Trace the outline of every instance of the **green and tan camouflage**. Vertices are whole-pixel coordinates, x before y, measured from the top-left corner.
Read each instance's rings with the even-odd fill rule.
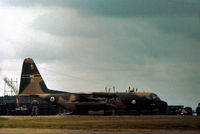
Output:
[[[19,93],[19,96],[36,96],[49,102],[57,104],[61,106],[71,113],[76,114],[87,114],[92,111],[103,111],[104,114],[110,113],[121,114],[156,114],[154,113],[165,114],[167,107],[167,103],[161,100],[155,93],[141,92],[117,93],[98,92],[88,93],[72,93],[60,91],[52,90],[48,89],[34,62],[31,58],[26,58],[23,63]]]

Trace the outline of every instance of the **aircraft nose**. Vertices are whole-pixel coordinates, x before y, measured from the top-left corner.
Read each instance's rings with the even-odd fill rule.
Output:
[[[161,101],[159,108],[160,114],[165,114],[167,110],[167,106],[168,106],[167,102],[163,101]]]

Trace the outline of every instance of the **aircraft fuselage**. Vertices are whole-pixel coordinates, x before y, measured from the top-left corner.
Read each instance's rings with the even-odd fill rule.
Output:
[[[109,112],[114,111],[115,113],[122,114],[164,114],[166,110],[167,106],[167,103],[163,101],[158,98],[152,98],[153,93],[143,93],[139,92],[131,93],[105,93],[101,92],[97,93],[83,94],[76,93],[72,93],[52,94],[48,94],[39,96],[49,102],[56,103],[67,109],[70,112],[74,114],[88,114],[89,111],[99,111],[103,110],[105,112]]]

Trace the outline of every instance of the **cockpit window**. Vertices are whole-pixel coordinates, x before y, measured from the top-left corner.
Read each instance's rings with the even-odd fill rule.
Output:
[[[155,94],[151,94],[151,98],[154,100],[160,100],[160,98]]]

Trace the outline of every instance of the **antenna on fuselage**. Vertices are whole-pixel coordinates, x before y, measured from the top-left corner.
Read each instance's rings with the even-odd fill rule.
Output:
[[[111,90],[111,88],[109,88],[109,93]]]
[[[115,94],[115,86],[113,86],[113,90]]]

